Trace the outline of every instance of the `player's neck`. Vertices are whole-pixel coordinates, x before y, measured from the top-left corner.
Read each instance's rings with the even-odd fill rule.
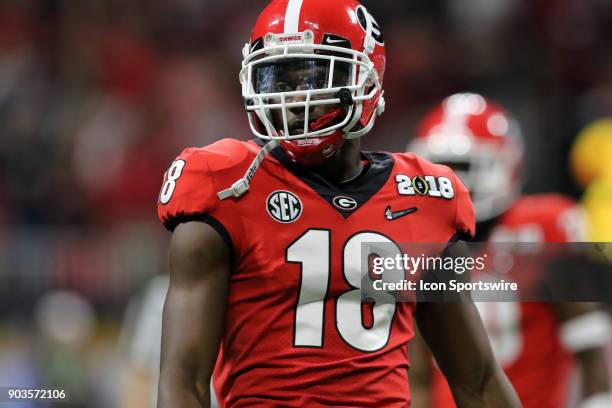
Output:
[[[337,184],[350,181],[360,175],[363,170],[363,165],[361,157],[361,148],[359,139],[345,140],[342,147],[335,155],[320,166],[313,170],[326,179]]]

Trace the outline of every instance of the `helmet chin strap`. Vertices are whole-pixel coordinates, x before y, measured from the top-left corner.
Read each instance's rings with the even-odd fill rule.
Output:
[[[276,148],[281,142],[277,139],[271,140],[260,150],[242,178],[233,183],[231,187],[230,187],[217,193],[219,199],[222,200],[233,197],[238,198],[240,197],[248,191],[250,186],[250,182],[261,163],[269,152]]]
[[[220,191],[217,195],[220,200],[231,198],[231,197],[238,198],[245,194],[249,190],[251,181],[255,173],[268,153],[280,145],[280,141],[277,137],[269,141],[258,153],[243,177],[238,180],[230,187],[224,190]],[[308,126],[313,130],[318,130],[326,126],[344,113],[344,109],[336,108],[330,111],[313,122]],[[276,132],[270,121],[266,115],[260,111],[256,111],[259,118],[269,132],[276,136]]]
[[[232,197],[239,198],[247,192],[250,187],[250,183],[261,163],[269,152],[276,148],[280,143],[279,139],[275,138],[269,141],[258,153],[245,173],[243,177],[239,179],[228,188],[217,193],[218,198],[221,200],[227,199]],[[270,136],[279,136],[262,108],[262,110],[255,111],[258,117],[264,125]]]

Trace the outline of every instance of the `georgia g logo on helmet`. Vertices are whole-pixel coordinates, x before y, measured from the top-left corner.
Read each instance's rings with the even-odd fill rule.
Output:
[[[360,25],[367,34],[370,30],[370,34],[376,43],[380,45],[384,45],[384,38],[381,30],[379,25],[371,14],[367,10],[363,5],[358,6],[356,11],[358,20]]]

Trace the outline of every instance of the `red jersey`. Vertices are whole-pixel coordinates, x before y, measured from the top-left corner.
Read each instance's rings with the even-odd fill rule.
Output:
[[[559,330],[560,326],[549,304],[530,302],[521,303],[503,302],[481,302],[477,305],[486,328],[496,357],[514,386],[525,408],[560,408],[565,406],[572,367],[572,357],[560,342]],[[513,204],[492,230],[490,240],[501,242],[568,242],[584,240],[583,222],[580,209],[573,200],[556,194],[524,196]],[[448,385],[440,372],[436,368],[434,376],[433,399],[435,408],[455,407]]]
[[[214,376],[214,383],[221,405],[231,407],[274,406],[299,407],[336,406],[367,407],[407,407],[410,403],[408,380],[409,365],[407,344],[413,336],[413,303],[361,303],[361,242],[447,242],[458,232],[472,236],[474,229],[473,211],[468,192],[448,167],[432,164],[412,154],[363,153],[367,169],[354,180],[337,186],[311,174],[303,174],[277,149],[267,156],[253,178],[249,192],[238,199],[219,200],[217,194],[242,176],[260,149],[257,143],[225,139],[206,147],[185,149],[167,172],[160,196],[158,211],[161,221],[170,229],[184,221],[201,220],[216,228],[231,247],[233,256],[225,330]],[[418,210],[396,219],[389,213],[414,207]]]

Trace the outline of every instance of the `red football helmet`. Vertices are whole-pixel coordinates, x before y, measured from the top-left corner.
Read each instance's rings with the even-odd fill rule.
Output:
[[[493,218],[506,210],[519,195],[521,187],[521,170],[524,150],[522,137],[517,121],[501,106],[475,93],[460,93],[448,97],[439,105],[426,114],[420,125],[416,138],[409,144],[408,149],[433,162],[449,165],[469,189],[474,206],[477,222]]]
[[[385,64],[384,42],[379,26],[363,5],[355,0],[273,0],[260,15],[243,50],[244,58],[240,75],[243,100],[251,128],[255,135],[264,139],[280,140],[285,152],[296,161],[311,163],[330,157],[339,149],[345,139],[361,137],[371,129],[377,116],[384,111],[382,83]]]

